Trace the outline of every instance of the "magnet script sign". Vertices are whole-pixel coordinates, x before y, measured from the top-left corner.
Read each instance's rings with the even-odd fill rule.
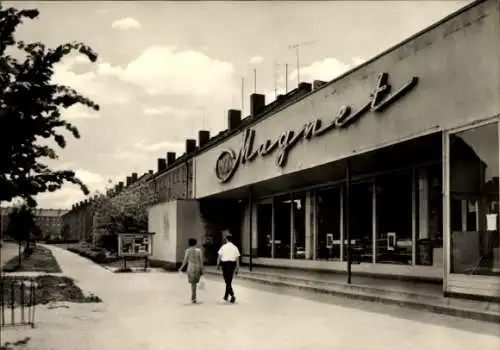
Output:
[[[242,145],[238,153],[231,149],[225,149],[219,155],[216,161],[216,166],[215,170],[217,178],[223,183],[227,182],[231,179],[238,169],[240,165],[254,161],[259,156],[264,158],[276,152],[276,165],[283,168],[286,164],[288,155],[294,147],[300,141],[308,141],[321,136],[335,129],[345,129],[369,112],[375,112],[380,113],[416,86],[419,78],[415,77],[392,93],[392,87],[388,83],[388,73],[379,73],[375,89],[370,93],[369,99],[360,109],[353,111],[350,106],[346,105],[341,106],[332,121],[323,122],[320,118],[307,123],[298,131],[290,130],[284,131],[277,139],[269,139],[259,145],[255,146],[255,130],[249,128],[244,131]]]

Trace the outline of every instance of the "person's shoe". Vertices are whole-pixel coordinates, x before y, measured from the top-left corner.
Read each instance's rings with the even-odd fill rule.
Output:
[[[232,296],[230,300],[231,301],[229,302],[234,304],[236,300],[235,296]]]
[[[194,305],[195,303],[196,305],[197,301],[196,299],[192,299],[191,301]]]
[[[223,300],[227,302],[228,301],[228,297],[226,294],[223,298]]]

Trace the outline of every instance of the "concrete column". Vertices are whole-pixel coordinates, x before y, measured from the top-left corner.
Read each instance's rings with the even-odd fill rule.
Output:
[[[241,242],[241,251],[242,255],[249,256],[251,247],[250,246],[250,230],[249,232],[250,226],[250,206],[247,204],[244,209],[244,214],[242,222],[241,235],[242,233]]]
[[[428,201],[429,197],[429,178],[426,170],[421,169],[423,170],[419,170],[418,181],[418,201],[419,205],[418,209],[419,219],[419,226],[418,239],[425,239],[429,237],[429,205]]]
[[[314,243],[313,239],[314,235],[314,197],[310,191],[306,191],[305,210],[305,259],[313,259]]]
[[[252,251],[254,256],[258,255],[257,254],[258,244],[258,228],[257,223],[258,225],[257,219],[258,221],[257,214],[257,203],[254,202],[252,206],[252,210],[247,210],[249,216],[249,220],[251,220],[252,224]]]

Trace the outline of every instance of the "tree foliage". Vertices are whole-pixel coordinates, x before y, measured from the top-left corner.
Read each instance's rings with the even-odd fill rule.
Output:
[[[98,228],[106,232],[98,238],[96,244],[110,251],[117,251],[117,233],[126,232],[143,232],[147,231],[148,217],[147,209],[148,193],[149,188],[145,185],[124,189],[120,192],[116,193],[111,196],[100,196],[95,202],[94,207]]]
[[[41,232],[35,221],[35,216],[31,209],[28,206],[24,205],[23,206],[15,208],[13,210],[9,215],[9,221],[7,229],[7,235],[16,240],[20,244],[27,242],[34,238],[37,238]]]
[[[82,104],[95,110],[100,110],[97,104],[70,87],[54,83],[52,78],[56,64],[69,54],[76,52],[84,55],[92,62],[96,61],[97,55],[90,47],[78,42],[65,43],[54,48],[48,48],[41,42],[26,43],[15,38],[16,29],[26,19],[36,19],[40,13],[36,9],[20,10],[13,8],[4,8],[0,2],[0,178],[0,201],[9,201],[17,197],[23,198],[31,206],[37,204],[33,197],[40,193],[57,191],[66,181],[77,185],[88,195],[88,189],[75,175],[72,170],[53,170],[43,162],[49,159],[58,159],[57,155],[50,143],[54,143],[61,148],[66,147],[65,129],[75,138],[81,137],[76,126],[61,118],[61,111],[77,104]]]

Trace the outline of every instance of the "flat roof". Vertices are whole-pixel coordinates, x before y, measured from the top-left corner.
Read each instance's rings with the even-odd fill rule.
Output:
[[[242,120],[251,119],[248,123],[242,123],[232,130],[228,130],[222,131],[222,135],[220,134],[211,139],[207,144],[199,148],[193,153],[192,157],[204,152],[216,146],[246,128],[256,124],[261,121],[272,116],[298,102],[312,95],[342,79],[354,72],[372,63],[382,57],[405,45],[426,33],[438,27],[456,17],[483,3],[487,2],[492,0],[476,0],[453,12],[432,24],[419,31],[398,43],[392,46],[359,65],[352,68],[308,93],[302,95],[295,99],[290,99],[289,103],[285,100],[283,104],[263,115],[252,118],[247,117]]]

